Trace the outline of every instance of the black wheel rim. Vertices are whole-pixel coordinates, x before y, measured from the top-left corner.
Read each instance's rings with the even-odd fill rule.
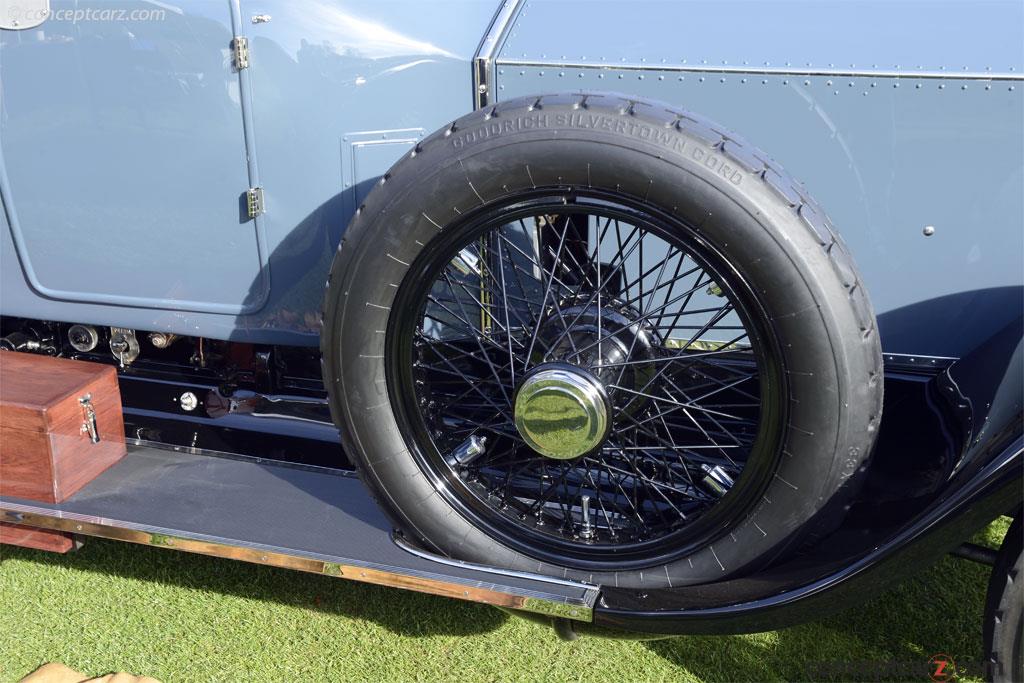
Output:
[[[778,344],[752,290],[738,271],[690,225],[634,201],[610,195],[552,190],[490,205],[447,226],[422,250],[400,287],[390,319],[386,347],[389,393],[411,453],[442,495],[462,514],[499,541],[537,559],[592,570],[618,570],[662,564],[722,537],[761,497],[781,452],[779,424],[785,400]],[[566,369],[599,388],[610,425],[597,447],[559,460],[539,453],[516,428],[516,392],[539,370]],[[569,442],[578,430],[561,424]]]

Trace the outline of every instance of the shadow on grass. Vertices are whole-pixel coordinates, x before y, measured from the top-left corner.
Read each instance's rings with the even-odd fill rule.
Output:
[[[982,624],[989,568],[969,561],[948,557],[907,581],[861,605],[821,620],[758,636],[683,637],[646,643],[647,648],[682,668],[698,673],[706,681],[771,680],[799,681],[812,680],[930,680],[929,658],[940,653],[951,657],[958,665],[961,680],[982,679]],[[1003,519],[978,535],[974,541],[997,548],[1008,524]]]
[[[859,606],[818,621],[775,632],[745,636],[692,636],[636,644],[704,681],[929,680],[928,658],[942,652],[959,663],[963,680],[980,680],[981,632],[988,568],[968,561],[946,558],[916,577]],[[486,606],[298,572],[91,538],[80,552],[62,556],[4,546],[4,556],[34,563],[230,595],[376,623],[397,635],[412,637],[443,635],[464,636],[483,635],[502,627],[510,616]],[[999,521],[973,539],[990,546],[997,546],[1008,523]],[[564,645],[560,652],[571,653],[574,645]]]
[[[429,595],[295,571],[100,539],[88,539],[79,551],[62,555],[7,546],[2,547],[3,557],[41,564],[219,593],[259,601],[270,601],[283,605],[374,622],[398,635],[414,637],[432,635],[476,635],[496,630],[509,618],[507,614],[488,606]]]

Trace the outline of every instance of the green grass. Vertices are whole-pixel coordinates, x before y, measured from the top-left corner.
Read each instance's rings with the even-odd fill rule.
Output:
[[[4,546],[0,552],[0,681],[15,681],[44,662],[59,661],[94,676],[121,669],[170,681],[439,680],[801,681],[821,662],[893,661],[921,666],[920,674],[901,678],[926,681],[925,661],[940,651],[961,662],[980,659],[982,614],[987,577],[986,567],[948,557],[897,588],[843,613],[781,631],[746,636],[685,637],[653,642],[619,641],[585,638],[570,644],[556,640],[550,629],[480,605],[289,571],[100,540],[89,540],[81,551],[64,557]],[[1000,519],[974,540],[996,546],[1009,523]],[[873,679],[874,673],[842,675],[842,680]]]

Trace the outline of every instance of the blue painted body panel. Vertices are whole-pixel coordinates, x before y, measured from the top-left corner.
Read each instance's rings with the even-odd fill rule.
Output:
[[[10,181],[0,187],[5,208],[0,246],[0,313],[275,344],[316,345],[319,310],[327,269],[349,218],[374,181],[418,138],[472,108],[470,61],[495,11],[492,3],[456,0],[433,3],[427,13],[419,2],[185,0],[154,21],[74,21],[53,19],[29,31],[0,31],[0,166]],[[153,10],[152,2],[52,2],[54,10]],[[253,222],[239,213],[244,189],[263,185],[268,211]],[[233,70],[229,44],[236,33],[250,38],[250,68]],[[252,24],[256,14],[271,15],[271,22]]]
[[[158,22],[47,22],[35,30],[0,32],[0,151],[8,182],[1,186],[7,217],[0,243],[3,314],[95,323],[266,343],[315,345],[318,313],[327,268],[351,214],[377,177],[420,137],[472,107],[471,61],[497,5],[461,0],[432,3],[335,0],[298,4],[275,0],[189,0]],[[960,357],[1016,318],[1022,283],[1024,131],[1024,6],[1020,3],[584,2],[534,0],[523,5],[498,50],[492,101],[519,94],[583,89],[620,91],[667,101],[712,118],[757,144],[804,182],[829,213],[855,255],[879,316],[886,352]],[[265,187],[267,213],[253,222],[239,216],[240,193],[251,184]],[[231,67],[229,40],[240,32],[250,39],[251,68],[236,72]],[[94,0],[89,6],[143,8],[149,3]],[[272,21],[251,23],[261,13]]]
[[[249,184],[239,76],[224,67],[224,50],[233,33],[230,2],[200,4],[181,12],[166,12],[163,21],[49,21],[34,30],[0,32],[0,74],[4,112],[0,136],[6,178],[3,187],[11,233],[28,285],[38,294],[53,300],[234,314],[260,308],[266,296],[258,223],[239,221],[238,196]],[[55,17],[74,10],[74,2],[54,2]],[[17,286],[5,286],[6,299],[17,298]]]

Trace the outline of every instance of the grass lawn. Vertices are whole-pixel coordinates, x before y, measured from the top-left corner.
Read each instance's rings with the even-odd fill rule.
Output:
[[[988,568],[948,557],[910,581],[845,613],[782,631],[735,637],[686,637],[650,642],[584,639],[568,644],[557,640],[551,630],[485,606],[273,568],[93,539],[79,552],[64,557],[4,546],[0,552],[0,681],[15,681],[44,662],[59,661],[94,676],[122,669],[171,681],[437,680],[802,681],[823,662],[890,661],[921,664],[920,674],[904,680],[928,680],[925,661],[940,651],[961,662],[980,659],[982,615]],[[1003,518],[974,540],[993,546],[1004,536],[1008,522]],[[844,674],[842,680],[876,679],[869,669],[863,676]]]

